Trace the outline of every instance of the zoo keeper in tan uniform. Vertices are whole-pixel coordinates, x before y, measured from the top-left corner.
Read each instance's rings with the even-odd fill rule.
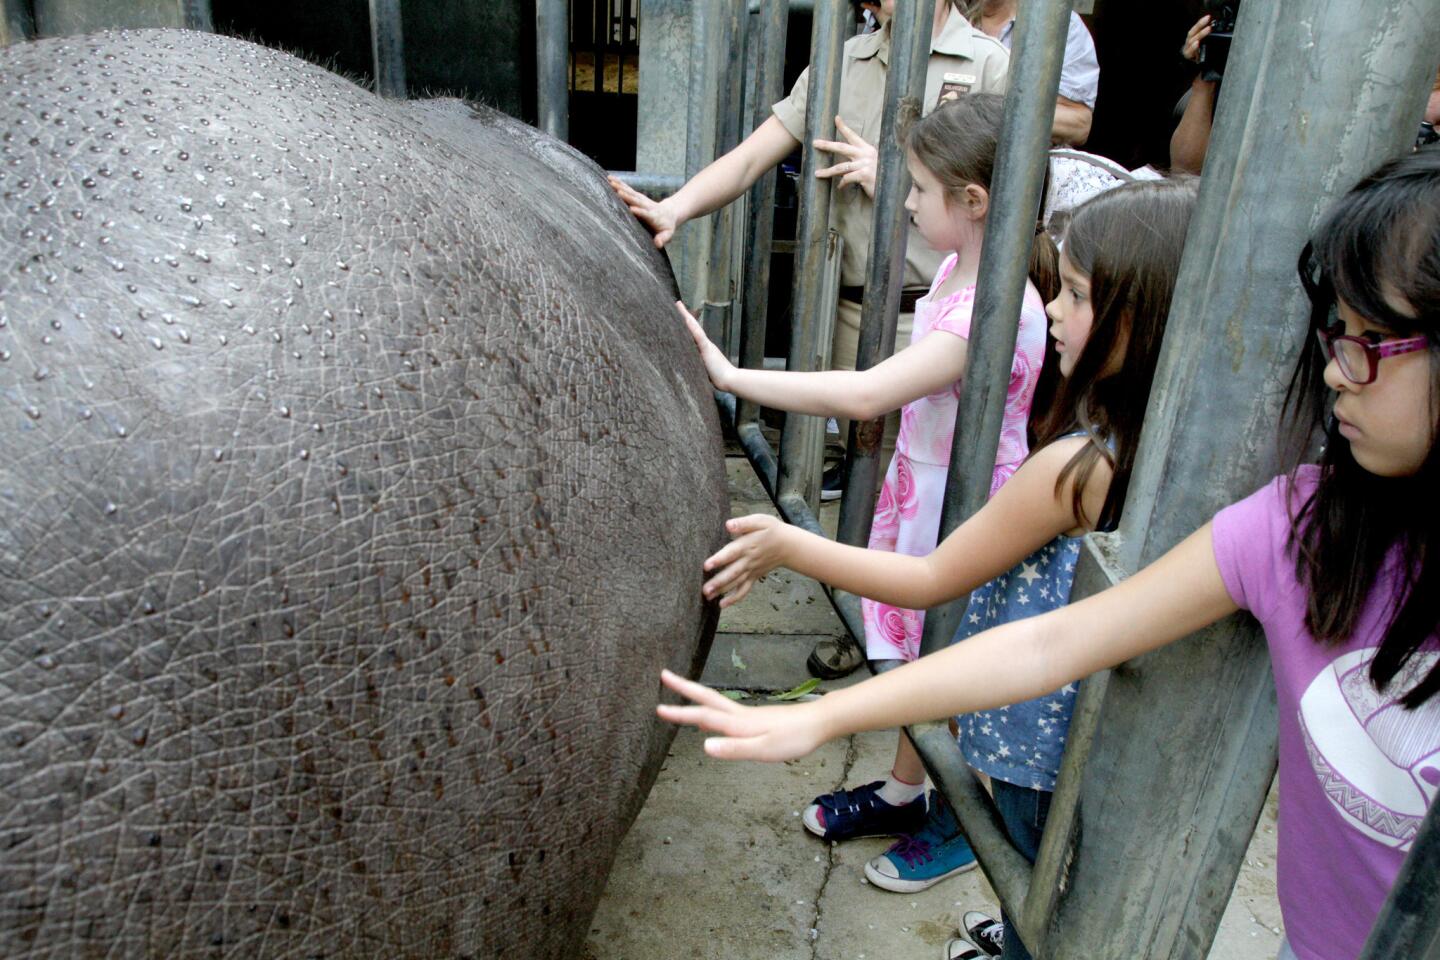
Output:
[[[831,153],[838,163],[816,171],[818,177],[841,177],[833,202],[833,222],[844,242],[832,362],[833,369],[854,370],[870,243],[877,151],[890,49],[891,18],[896,0],[882,0],[882,29],[851,38],[844,46],[839,101],[838,141],[817,140],[814,147]],[[738,198],[760,177],[800,146],[804,135],[809,73],[807,66],[786,98],[773,106],[773,114],[734,149],[700,171],[673,195],[658,203],[611,177],[612,187],[654,235],[656,246],[663,247],[681,224],[714,211]],[[972,26],[949,0],[939,0],[936,6],[923,107],[927,114],[942,99],[970,92],[1004,93],[1010,56],[1002,44]],[[896,342],[901,348],[909,342],[915,300],[925,293],[944,256],[928,247],[912,225],[909,229],[904,286]],[[883,477],[898,431],[898,411],[889,416],[879,475]],[[838,497],[838,484],[827,476],[826,500]],[[841,437],[849,434],[842,422]]]

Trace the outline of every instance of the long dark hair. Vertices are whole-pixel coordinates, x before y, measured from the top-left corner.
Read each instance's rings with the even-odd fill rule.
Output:
[[[1288,454],[1291,480],[1318,429],[1326,432],[1318,483],[1310,497],[1292,511],[1291,541],[1296,549],[1296,576],[1307,588],[1305,627],[1321,644],[1336,645],[1351,639],[1361,612],[1393,549],[1398,552],[1397,584],[1383,641],[1369,668],[1370,680],[1381,691],[1396,677],[1440,624],[1440,511],[1430,502],[1440,490],[1440,453],[1434,440],[1440,428],[1440,148],[1427,148],[1379,167],[1333,206],[1300,257],[1300,275],[1312,303],[1311,330],[1330,323],[1338,297],[1373,324],[1398,337],[1426,336],[1431,370],[1431,445],[1417,475],[1382,478],[1364,469],[1354,460],[1349,443],[1327,424],[1331,392],[1322,381],[1328,358],[1313,335],[1308,337],[1287,392],[1284,421],[1289,433]],[[1406,708],[1415,708],[1440,690],[1439,662],[1401,700]]]
[[[944,191],[947,202],[958,202],[967,186],[974,184],[990,191],[1004,110],[1004,97],[996,94],[970,93],[941,104],[928,115],[920,118],[920,102],[911,97],[904,100],[898,126],[901,145],[938,180]],[[1037,220],[1028,273],[1032,283],[1047,303],[1059,290],[1058,251],[1045,231],[1042,220]],[[1041,195],[1048,193],[1049,175],[1047,166],[1046,183]]]
[[[1194,181],[1135,181],[1098,194],[1075,209],[1064,240],[1064,257],[1088,277],[1093,318],[1090,334],[1058,397],[1036,432],[1042,445],[1079,429],[1090,441],[1064,466],[1056,482],[1057,495],[1069,477],[1074,476],[1072,504],[1077,518],[1088,524],[1081,501],[1084,488],[1097,464],[1103,460],[1112,464],[1114,474],[1094,529],[1112,529],[1119,519],[1133,464],[1196,194]]]

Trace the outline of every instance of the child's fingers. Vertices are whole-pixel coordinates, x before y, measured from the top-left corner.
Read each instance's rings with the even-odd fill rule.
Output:
[[[816,178],[825,179],[844,173],[849,169],[849,161],[831,166],[817,170],[815,174]]]
[[[770,746],[767,736],[763,735],[748,737],[708,737],[704,744],[705,753],[713,759],[771,761],[788,758],[778,753]]]
[[[740,602],[748,595],[755,581],[752,579],[746,579],[737,590],[725,595],[721,600],[719,606],[723,609]]]
[[[777,523],[776,519],[766,514],[756,513],[733,518],[727,521],[725,525],[727,531],[733,539],[737,539],[745,534],[767,529]]]
[[[701,707],[708,707],[724,712],[736,712],[743,709],[733,701],[707,686],[679,675],[667,669],[662,669],[661,676],[662,684],[669,689],[685,697]],[[676,707],[673,709],[692,709],[684,707]]]
[[[720,716],[713,708],[689,705],[658,704],[656,708],[656,715],[666,722],[679,725],[692,726],[705,731],[716,731],[720,722]]]

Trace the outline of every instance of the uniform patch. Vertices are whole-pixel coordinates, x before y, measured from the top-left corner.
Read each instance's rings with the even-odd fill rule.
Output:
[[[978,77],[970,74],[952,73],[946,72],[942,77],[942,81],[937,99],[936,106],[942,103],[956,99],[960,96],[970,92],[978,81]]]

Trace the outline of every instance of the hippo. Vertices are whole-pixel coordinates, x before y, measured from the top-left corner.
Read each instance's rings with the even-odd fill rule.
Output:
[[[701,363],[676,316],[670,267],[586,158],[518,122],[462,101],[391,102],[284,52],[204,33],[141,30],[20,44],[0,51],[0,713],[0,955],[9,958],[170,957],[572,957],[582,943],[618,843],[640,808],[670,741],[653,716],[661,667],[695,673],[708,650],[717,612],[699,596],[701,560],[719,545],[727,506],[719,424]]]

